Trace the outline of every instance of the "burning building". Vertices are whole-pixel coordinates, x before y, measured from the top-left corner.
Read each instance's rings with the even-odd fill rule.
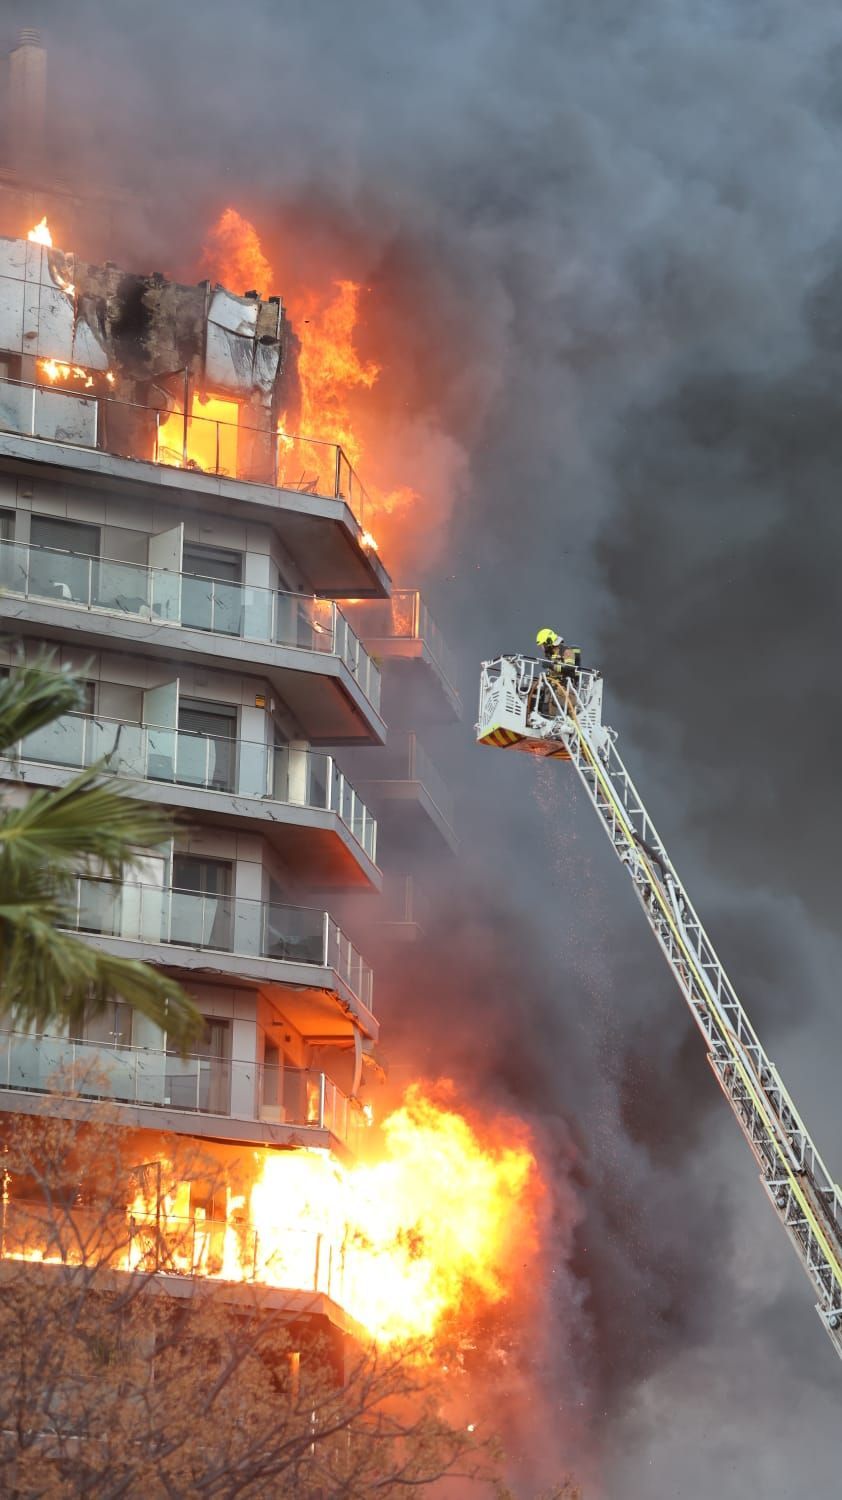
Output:
[[[28,33],[9,62],[21,84],[10,104],[18,144],[26,115],[32,150],[14,152],[0,182],[4,227],[31,213],[29,234],[0,238],[0,612],[6,619],[0,662],[33,657],[46,646],[85,678],[85,707],[22,741],[0,767],[10,797],[61,784],[94,761],[175,815],[176,836],[125,883],[80,876],[68,922],[90,944],[150,962],[189,990],[205,1022],[192,1056],[118,998],[69,1035],[0,1034],[0,1102],[7,1121],[53,1112],[115,1118],[131,1185],[114,1261],[120,1270],[256,1285],[271,1305],[388,1340],[429,1334],[452,1308],[499,1301],[535,1230],[528,1193],[535,1166],[524,1131],[510,1121],[476,1128],[448,1099],[411,1087],[385,1122],[376,1160],[370,1160],[372,1101],[383,1075],[371,954],[395,974],[407,943],[424,936],[424,892],[456,846],[452,798],[425,739],[462,715],[452,660],[422,596],[412,587],[394,588],[378,549],[379,519],[394,510],[361,482],[362,451],[343,406],[345,386],[370,387],[379,371],[359,360],[353,342],[359,287],[339,281],[321,316],[289,315],[252,228],[231,209],[219,221],[211,279],[189,284],[91,259],[55,244],[51,224],[85,228],[71,203],[44,174],[41,41]],[[28,1186],[11,1174],[2,1204],[0,1258],[65,1259],[68,1246],[51,1236]],[[96,201],[97,245],[108,242],[108,215]]]
[[[345,592],[388,594],[389,580],[339,487],[349,488],[338,448],[327,467],[288,474],[275,412],[286,377],[287,330],[281,304],[81,264],[35,237],[0,243],[3,613],[12,652],[34,653],[47,641],[59,660],[85,671],[86,713],[69,716],[24,742],[3,775],[27,786],[57,785],[77,768],[101,760],[182,817],[185,829],[132,886],[80,880],[73,921],[93,942],[142,956],[186,981],[207,1023],[195,1056],[179,1058],[161,1033],[117,1002],[72,1039],[5,1036],[2,1074],[7,1104],[24,1109],[62,1071],[72,1092],[117,1100],[134,1127],[265,1149],[296,1148],[348,1155],[364,1122],[360,1101],[368,1056],[378,1037],[371,969],[326,908],[328,895],[347,888],[381,889],[375,818],[337,765],[333,746],[383,741],[379,670],[334,600]],[[318,1268],[314,1238],[310,1265],[289,1274],[304,1290],[335,1291],[327,1261]]]
[[[0,240],[0,599],[6,663],[49,649],[85,678],[85,706],[23,740],[1,767],[10,796],[60,784],[94,761],[176,814],[176,835],[126,883],[80,876],[69,923],[86,941],[113,953],[140,957],[184,983],[205,1019],[202,1039],[187,1058],[147,1019],[116,999],[69,1035],[0,1034],[0,1089],[6,1115],[86,1107],[116,1110],[135,1183],[121,1268],[257,1283],[341,1327],[350,1319],[382,1339],[428,1334],[470,1286],[493,1303],[505,1292],[499,1268],[531,1231],[517,1206],[535,1163],[514,1129],[481,1138],[461,1114],[413,1089],[386,1122],[384,1156],[371,1164],[357,1159],[369,1126],[379,1027],[364,934],[379,929],[387,942],[418,935],[417,892],[427,857],[456,847],[447,787],[420,745],[419,730],[460,713],[446,648],[416,590],[394,590],[367,527],[369,498],[340,444],[297,434],[288,414],[300,410],[295,335],[280,299],[204,283],[191,286],[84,262],[52,245],[46,220],[25,238]],[[2,1212],[4,1254],[49,1259],[31,1234],[32,1216],[12,1178]],[[182,1172],[175,1158],[199,1148],[213,1168]],[[385,869],[391,897],[377,913]],[[386,712],[397,729],[386,749]]]

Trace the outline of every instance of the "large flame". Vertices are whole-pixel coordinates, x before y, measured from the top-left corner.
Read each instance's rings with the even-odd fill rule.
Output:
[[[363,505],[352,504],[365,529],[363,545],[372,551],[379,548],[372,531],[379,532],[386,518],[402,515],[418,498],[411,486],[401,485],[387,492],[377,489],[363,473],[365,448],[353,410],[353,397],[375,386],[381,374],[378,364],[361,359],[355,343],[363,288],[351,279],[335,280],[326,291],[313,289],[289,301],[290,314],[300,345],[298,370],[302,398],[296,433],[289,433],[286,412],[279,418],[279,485],[331,495],[335,492],[337,475],[336,444],[367,488]],[[205,269],[231,289],[275,288],[276,277],[265,256],[255,226],[229,206],[211,231],[204,252]],[[340,494],[355,488],[348,475],[338,474]]]
[[[35,227],[29,231],[27,237],[29,241],[49,247],[53,246],[52,236],[47,223],[46,214]]]
[[[288,1255],[295,1247],[294,1232],[311,1226],[321,1235],[325,1253],[341,1258],[341,1303],[380,1341],[432,1336],[446,1315],[464,1311],[466,1301],[498,1302],[510,1287],[513,1254],[522,1254],[534,1235],[535,1160],[518,1127],[507,1121],[511,1142],[503,1145],[482,1141],[476,1129],[461,1113],[435,1102],[416,1087],[410,1089],[403,1105],[384,1121],[385,1157],[381,1162],[344,1169],[331,1157],[310,1152],[288,1155],[259,1153],[259,1170],[250,1194],[248,1218],[266,1251],[258,1254],[258,1279],[283,1286],[289,1274]],[[276,1267],[272,1255],[284,1249]]]
[[[227,1186],[214,1191],[213,1212],[192,1198],[193,1186],[171,1162],[157,1162],[141,1171],[121,1250],[111,1263],[128,1270],[162,1270],[330,1296],[381,1343],[434,1338],[444,1325],[465,1328],[472,1313],[509,1297],[537,1245],[537,1201],[541,1190],[534,1156],[521,1123],[499,1118],[477,1125],[452,1106],[413,1086],[384,1124],[382,1160],[346,1166],[325,1149],[255,1150],[229,1168]],[[60,1254],[44,1234],[30,1235],[28,1244],[15,1244],[8,1219],[4,1252],[8,1258],[79,1261],[82,1237],[69,1235]]]
[[[264,297],[272,292],[273,271],[263,253],[257,232],[253,225],[233,208],[227,207],[210,233],[204,256],[211,274],[219,278],[232,292],[254,290]]]

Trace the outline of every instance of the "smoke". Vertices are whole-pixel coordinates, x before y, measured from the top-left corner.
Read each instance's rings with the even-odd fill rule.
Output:
[[[834,649],[840,636],[838,479],[842,358],[842,227],[836,186],[842,134],[842,15],[826,0],[801,10],[776,0],[643,0],[633,8],[610,0],[406,0],[354,8],[327,0],[188,7],[13,0],[4,10],[8,28],[42,23],[50,49],[56,164],[132,190],[98,254],[194,275],[207,226],[229,200],[258,225],[267,255],[291,288],[343,274],[370,288],[360,352],[383,366],[376,407],[382,479],[416,488],[422,582],[459,658],[470,716],[478,659],[529,645],[539,624],[557,625],[606,671],[608,713],[671,850],[820,1145],[838,1131],[835,861],[842,688]],[[455,748],[439,747],[458,789],[463,858],[443,899],[433,949],[413,952],[383,1013],[386,1048],[455,1076],[532,1119],[560,1187],[559,1275],[548,1287],[540,1369],[564,1413],[585,1402],[605,1458],[607,1496],[709,1495],[714,1468],[724,1494],[830,1492],[835,1367],[795,1260],[765,1207],[752,1166],[627,887],[563,770],[472,750],[469,730]]]

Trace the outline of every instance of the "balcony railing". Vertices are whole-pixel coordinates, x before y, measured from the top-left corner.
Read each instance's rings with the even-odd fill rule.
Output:
[[[409,733],[403,746],[393,760],[389,762],[391,774],[399,779],[419,782],[426,790],[447,823],[454,826],[454,801],[452,792],[429,755],[414,733]]]
[[[457,699],[458,693],[455,685],[457,678],[454,658],[419,591],[412,589],[394,589],[389,599],[360,601],[351,606],[350,612],[356,628],[365,640],[407,639],[420,641],[425,645],[432,660]]]
[[[75,883],[74,904],[67,916],[67,925],[81,932],[158,944],[170,944],[330,969],[370,1011],[372,1007],[373,976],[371,970],[328,912],[232,896],[207,894],[170,888],[80,877]]]
[[[345,665],[374,709],[380,711],[380,673],[342,612],[333,601],[245,584],[232,583],[185,573],[31,545],[0,541],[0,593],[57,601],[83,609],[160,622],[234,638],[337,656]]]
[[[392,872],[386,877],[378,913],[378,920],[386,923],[416,925],[424,929],[429,921],[429,906],[423,895],[416,877]]]
[[[139,779],[182,785],[335,812],[371,860],[376,862],[377,822],[338,767],[333,757],[326,753],[132,723],[70,713],[24,738],[17,751],[21,760],[77,769],[102,761],[109,772]]]
[[[415,734],[409,734],[409,779],[419,781],[428,791],[433,801],[448,823],[453,827],[455,815],[453,794],[440,772]]]
[[[303,1226],[290,1209],[289,1221],[277,1223],[263,1236],[239,1215],[230,1221],[210,1218],[198,1212],[190,1217],[169,1213],[171,1205],[159,1190],[142,1209],[133,1204],[124,1214],[109,1213],[101,1208],[15,1197],[15,1183],[9,1198],[0,1198],[0,1260],[42,1259],[46,1262],[80,1265],[87,1259],[119,1270],[253,1282],[292,1291],[323,1294],[342,1307],[345,1303],[347,1248],[340,1225],[329,1232]],[[157,1164],[134,1170],[147,1196]]]
[[[52,1092],[128,1104],[325,1129],[347,1144],[357,1140],[362,1126],[361,1113],[337,1085],[323,1073],[246,1061],[218,1059],[199,1055],[178,1056],[159,1050],[0,1030],[0,1088],[31,1092]]]
[[[345,502],[363,530],[371,521],[372,507],[362,483],[340,445],[267,427],[260,428],[202,417],[200,398],[194,401],[192,412],[168,411],[101,395],[4,379],[0,380],[0,430],[51,441],[108,452],[116,456],[223,476]]]

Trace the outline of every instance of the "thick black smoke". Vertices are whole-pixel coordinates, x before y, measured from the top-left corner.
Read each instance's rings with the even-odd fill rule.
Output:
[[[195,265],[210,216],[228,200],[254,219],[291,275],[337,263],[373,288],[366,352],[382,361],[395,447],[423,468],[424,435],[460,489],[432,514],[441,555],[424,581],[459,656],[470,705],[478,658],[529,645],[537,625],[557,625],[606,670],[609,708],[642,789],[752,1011],[832,1163],[839,1128],[836,880],[842,678],[838,669],[842,332],[842,12],[827,0],[800,7],[778,0],[567,0],[432,0],[174,5],[6,0],[7,26],[42,23],[50,50],[57,168],[95,169],[137,191],[124,236],[99,253],[177,270]],[[398,1046],[427,1042],[431,1068],[468,1075],[482,1093],[527,1112],[584,1212],[554,1292],[543,1376],[556,1407],[587,1402],[611,1500],[836,1492],[836,1368],[796,1263],[762,1198],[750,1157],[725,1108],[621,873],[563,773],[470,748],[469,729],[449,768],[459,783],[464,858],[429,960],[422,953],[386,1023]]]

